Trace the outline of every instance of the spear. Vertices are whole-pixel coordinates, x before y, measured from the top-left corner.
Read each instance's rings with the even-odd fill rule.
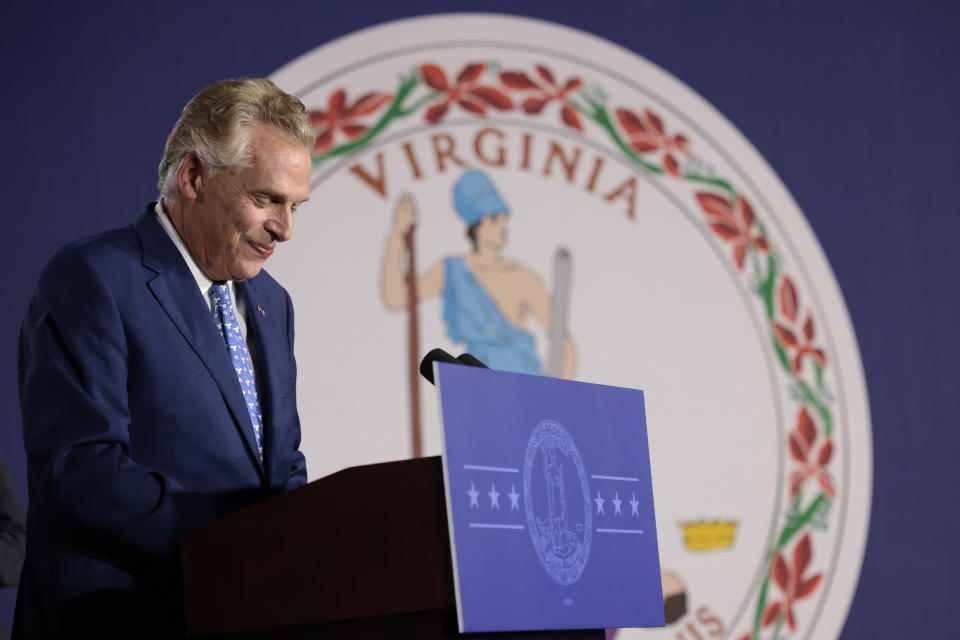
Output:
[[[407,277],[408,327],[408,368],[410,391],[410,403],[411,433],[413,457],[418,459],[422,454],[422,443],[420,423],[419,362],[418,300],[417,298],[415,258],[414,225],[408,231],[405,237],[405,242],[408,260]]]

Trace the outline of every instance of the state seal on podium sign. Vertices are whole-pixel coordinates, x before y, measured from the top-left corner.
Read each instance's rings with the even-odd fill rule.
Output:
[[[560,585],[569,585],[577,581],[583,572],[589,559],[593,529],[589,482],[582,458],[572,437],[562,425],[552,420],[545,420],[535,427],[529,439],[524,458],[523,475],[524,499],[527,527],[539,560],[549,576]]]
[[[274,82],[306,103],[315,132],[311,201],[298,211],[296,238],[271,259],[269,271],[287,285],[296,303],[300,415],[312,479],[348,466],[440,452],[440,430],[433,388],[418,385],[414,363],[431,347],[473,354],[494,368],[644,390],[667,627],[663,630],[617,630],[617,640],[659,636],[673,639],[838,637],[856,588],[869,520],[872,474],[869,404],[856,338],[834,274],[802,211],[764,158],[728,120],[690,87],[636,53],[581,31],[524,17],[453,13],[402,20],[352,33],[305,53],[272,75]],[[576,451],[556,424],[534,446],[529,489],[504,485],[528,520],[534,553],[555,582],[574,580],[589,558],[589,527],[577,529],[590,515],[611,530],[630,517],[630,487],[610,479],[591,483],[585,508]]]

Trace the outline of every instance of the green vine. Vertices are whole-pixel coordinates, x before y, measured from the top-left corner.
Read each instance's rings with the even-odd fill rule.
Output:
[[[403,102],[407,97],[419,84],[419,76],[414,74],[403,80],[396,94],[387,109],[377,122],[360,137],[356,139],[338,146],[323,154],[319,154],[312,159],[314,165],[319,165],[330,158],[350,153],[364,147],[385,129],[392,120],[404,117],[416,111],[426,102],[436,97],[437,93],[430,93],[422,97],[407,108],[403,108]]]
[[[751,638],[757,640],[762,620],[763,613],[766,607],[771,571],[771,566],[776,554],[784,548],[788,542],[822,510],[830,504],[830,498],[821,492],[800,516],[788,522],[782,531],[775,546],[768,554],[766,565],[765,577],[761,586],[755,612],[753,628]]]
[[[662,175],[664,172],[662,168],[643,159],[625,142],[613,124],[604,106],[582,91],[579,95],[590,105],[589,109],[572,99],[569,100],[570,104],[581,113],[593,120],[604,129],[620,150],[636,164],[648,172],[655,175]]]
[[[685,179],[692,182],[697,182],[719,187],[725,190],[732,199],[735,200],[737,195],[732,185],[726,180],[719,178],[714,178],[691,173],[687,173],[682,177]]]

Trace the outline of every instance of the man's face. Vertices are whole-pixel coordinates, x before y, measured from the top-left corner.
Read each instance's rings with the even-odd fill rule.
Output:
[[[311,164],[309,153],[269,125],[259,124],[252,129],[250,141],[254,156],[250,167],[233,170],[221,170],[211,177],[202,174],[197,180],[196,197],[183,217],[182,237],[204,273],[214,281],[232,280],[239,281],[256,276],[278,243],[292,238],[294,214],[299,205],[308,199]]]

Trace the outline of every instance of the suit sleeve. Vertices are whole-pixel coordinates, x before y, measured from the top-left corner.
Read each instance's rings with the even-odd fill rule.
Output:
[[[25,544],[25,519],[23,510],[16,496],[11,478],[2,457],[0,457],[0,587],[14,586],[18,583],[24,558]]]
[[[291,469],[287,489],[290,490],[306,484],[307,480],[306,459],[300,450],[301,430],[298,413],[296,409],[296,379],[297,371],[294,353],[294,313],[291,299],[288,294],[286,298],[287,314],[287,333],[290,352],[289,356],[293,375],[294,394],[293,398],[294,408],[294,419],[295,423],[293,426],[295,430],[294,445],[291,461]]]
[[[81,251],[65,248],[54,257],[42,273],[21,332],[18,366],[25,446],[30,465],[35,500],[41,500],[43,512],[53,518],[57,525],[89,535],[104,544],[139,555],[160,558],[170,555],[181,532],[212,519],[215,515],[205,496],[187,492],[168,476],[142,468],[130,456],[130,416],[127,391],[128,359],[126,332],[117,300],[91,259]]]

